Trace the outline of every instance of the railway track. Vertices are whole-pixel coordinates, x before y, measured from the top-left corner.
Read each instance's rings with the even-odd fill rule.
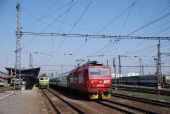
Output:
[[[71,94],[73,93],[69,94],[71,93],[68,94],[72,96],[71,97],[67,97],[62,93],[61,95],[60,92],[56,92],[55,90],[49,89],[44,91],[47,91],[53,94],[58,99],[60,99],[56,101],[61,103],[57,105],[64,106],[64,109],[60,109],[63,107],[60,107],[56,106],[56,102],[52,101],[49,102],[53,103],[54,108],[56,108],[57,113],[61,114],[65,114],[69,112],[69,114],[71,113],[78,114],[103,114],[104,111],[105,113],[105,108],[103,108],[103,106],[90,101],[83,97],[78,95],[77,97],[77,95],[73,96]],[[111,113],[116,111],[112,110],[114,109],[109,108],[109,111],[108,110],[107,108],[108,113],[109,112]],[[52,96],[46,95],[49,96],[49,99],[57,99],[53,97],[54,98],[50,97]],[[65,109],[65,107],[70,107],[69,109]],[[45,92],[48,94],[50,93]],[[66,94],[68,95],[67,91]],[[68,110],[67,111],[67,112],[64,111]],[[99,107],[100,109],[98,109]],[[96,108],[93,108],[94,107]],[[100,111],[101,110],[101,113]]]
[[[131,100],[145,103],[150,104],[156,106],[164,107],[169,108],[170,108],[170,103],[169,102],[165,102],[156,100],[149,99],[137,97],[125,95],[121,94],[114,93],[110,94],[115,97],[127,99]]]
[[[13,90],[15,88],[11,87],[0,87],[0,93],[4,92],[8,90]]]
[[[135,106],[133,106],[117,102],[109,100],[105,100],[101,101],[95,101],[98,103],[104,106],[117,110],[123,113],[134,114],[158,114],[155,112],[144,109],[138,108]]]
[[[54,108],[58,114],[65,114],[69,113],[80,114],[85,114],[85,112],[78,107],[74,105],[65,99],[60,96],[61,95],[55,94],[57,93],[53,90],[49,89],[47,90],[48,89],[44,90],[43,91],[43,92]]]
[[[135,106],[131,106],[123,104],[117,102],[111,101],[106,100],[102,101],[95,100],[93,104],[94,106],[95,104],[97,108],[100,104],[100,107],[103,107],[103,109],[106,109],[106,107],[112,110],[115,110],[121,113],[136,114],[136,113],[140,114],[141,112],[141,114],[145,113],[154,114],[158,114],[156,113],[151,111],[143,110],[145,109],[136,108]],[[87,110],[81,110],[79,106],[75,105],[73,105],[75,103],[68,102],[68,100],[64,101],[66,100],[63,101],[70,105],[72,107],[72,104],[73,106],[75,110],[75,106],[77,111],[78,108],[78,113],[84,114],[87,113]],[[55,91],[51,90],[50,91],[55,94]],[[91,103],[90,101],[89,104]]]
[[[151,103],[148,99],[143,99],[142,97],[142,101],[140,98],[135,99],[134,97],[128,96],[117,94],[112,94],[112,96],[110,99],[104,100],[89,100],[82,95],[82,94],[63,90],[43,89],[45,90],[43,90],[50,102],[51,103],[58,114],[66,114],[70,113],[79,114],[95,114],[112,113],[123,114],[121,113],[136,114],[154,114],[163,113],[168,114],[170,110],[170,105],[165,102],[157,101]],[[162,104],[159,103],[161,102]]]

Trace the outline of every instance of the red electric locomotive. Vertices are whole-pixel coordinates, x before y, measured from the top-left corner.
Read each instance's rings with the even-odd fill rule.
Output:
[[[111,95],[110,94],[112,90],[111,72],[111,68],[108,66],[104,66],[103,64],[99,64],[95,61],[90,61],[80,67],[77,68],[73,70],[69,73],[68,80],[68,87],[71,89],[77,90],[83,92],[88,93],[90,99],[96,99],[100,98],[105,99],[110,98]]]

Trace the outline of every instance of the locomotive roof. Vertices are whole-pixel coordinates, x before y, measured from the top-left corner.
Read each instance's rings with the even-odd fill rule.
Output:
[[[69,72],[71,73],[79,71],[83,69],[88,69],[90,67],[104,67],[102,68],[107,67],[109,67],[102,64],[100,64],[96,62],[89,62],[91,63],[87,63],[72,70]]]
[[[102,66],[104,64],[100,64],[96,61],[88,61],[88,62],[83,65],[86,66]]]

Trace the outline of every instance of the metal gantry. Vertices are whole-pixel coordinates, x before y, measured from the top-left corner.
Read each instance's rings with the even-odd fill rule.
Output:
[[[22,32],[22,35],[28,35],[43,36],[60,36],[70,38],[68,37],[77,38],[87,38],[102,39],[113,39],[117,40],[126,39],[138,39],[153,40],[170,40],[170,38],[169,36],[165,37],[167,36],[164,37],[160,36],[155,37],[157,36],[151,37],[153,36],[125,36],[109,35],[97,35],[83,34],[79,34],[75,33],[71,34],[63,33],[47,33],[43,32],[45,33],[33,32]]]

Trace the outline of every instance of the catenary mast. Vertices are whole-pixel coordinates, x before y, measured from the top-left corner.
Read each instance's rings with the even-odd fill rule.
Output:
[[[17,18],[16,29],[16,48],[15,52],[16,56],[15,65],[15,70],[18,70],[18,72],[15,71],[16,75],[16,76],[20,77],[21,75],[21,25],[20,21],[21,11],[20,5],[21,4],[17,3],[16,8],[17,13],[16,18]]]

